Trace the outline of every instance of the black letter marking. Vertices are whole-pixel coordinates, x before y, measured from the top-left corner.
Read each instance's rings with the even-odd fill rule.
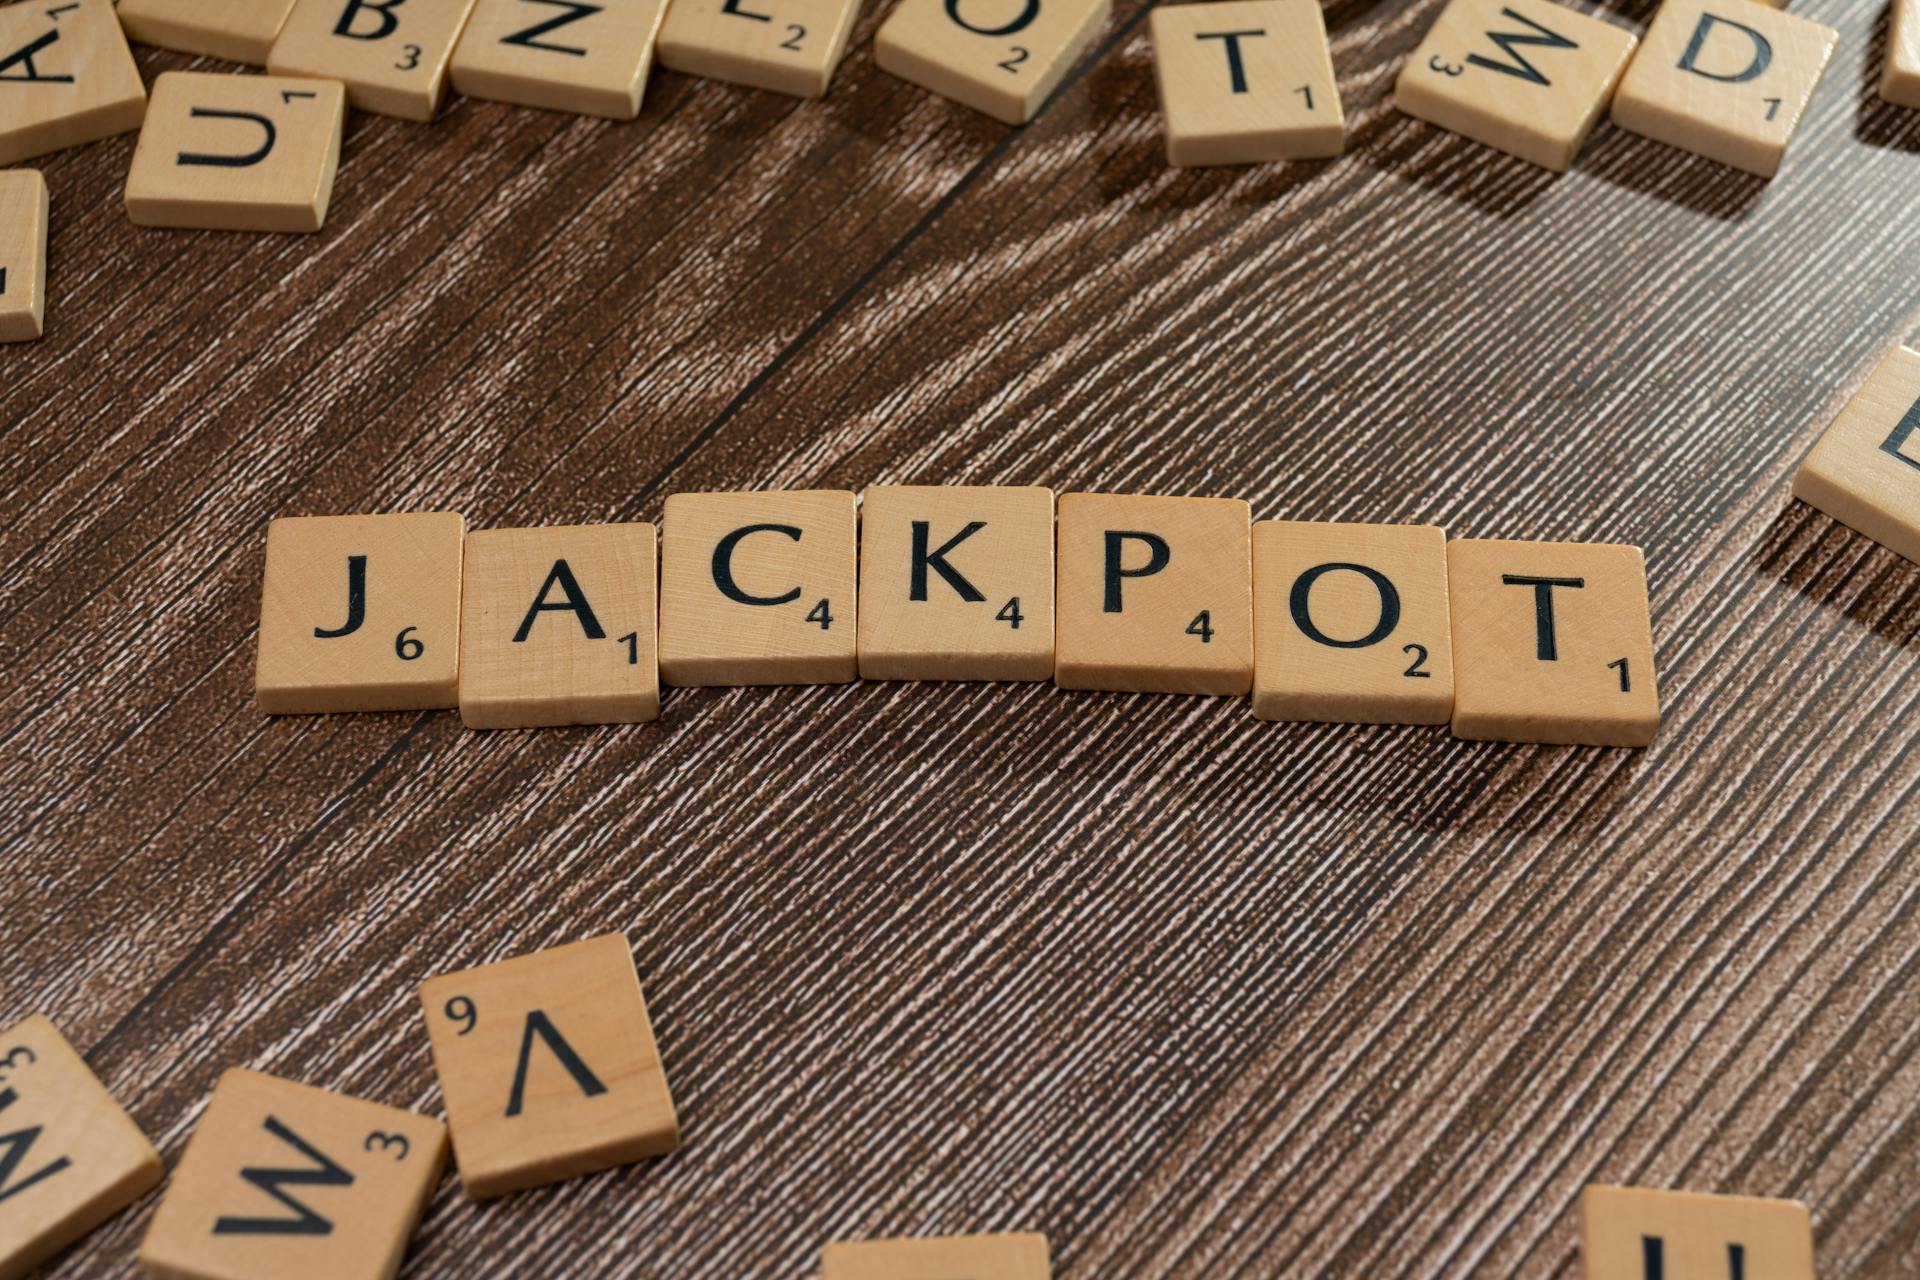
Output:
[[[1739,83],[1755,79],[1766,71],[1770,64],[1773,52],[1770,43],[1762,33],[1746,25],[1708,13],[1703,13],[1678,64],[1679,69],[1707,78],[1726,83]],[[1753,56],[1748,66],[1738,73],[1729,75],[1703,70],[1696,63],[1714,23],[1730,27],[1745,33],[1752,40]]]
[[[398,24],[397,16],[391,11],[399,7],[406,0],[346,0],[346,4],[332,32],[338,36],[368,41],[380,40],[392,34]],[[354,30],[354,25],[361,11],[368,11],[374,14],[377,28],[369,33]]]
[[[1312,567],[1299,576],[1289,594],[1289,608],[1294,623],[1309,639],[1326,646],[1338,648],[1366,648],[1385,640],[1397,627],[1401,612],[1400,597],[1392,582],[1377,570],[1359,564],[1332,562]],[[1311,589],[1321,576],[1334,571],[1347,571],[1361,574],[1373,584],[1380,596],[1380,617],[1374,628],[1364,636],[1353,640],[1340,640],[1327,636],[1312,620],[1310,610]]]
[[[506,1113],[508,1117],[520,1115],[523,1109],[526,1079],[534,1037],[536,1033],[543,1039],[554,1056],[568,1072],[586,1097],[596,1096],[607,1092],[606,1088],[553,1026],[543,1010],[534,1010],[527,1015],[515,1076]]]
[[[41,75],[34,62],[34,55],[60,39],[60,32],[55,29],[47,32],[36,40],[0,60],[0,81],[52,83],[74,83],[74,76],[70,74]],[[25,74],[12,74],[11,69],[17,65],[24,65]]]
[[[749,19],[764,22],[771,22],[771,16],[750,11],[739,7],[741,0],[723,0],[722,12]]]
[[[0,1203],[67,1168],[71,1162],[65,1155],[59,1157],[18,1183],[12,1181],[17,1169],[41,1134],[43,1127],[37,1125],[0,1135]],[[0,1090],[0,1114],[18,1098],[15,1089]],[[10,1052],[7,1060],[10,1066],[13,1056]]]
[[[1644,1280],[1664,1280],[1663,1240],[1659,1237],[1642,1235],[1642,1252]]]
[[[348,610],[346,622],[341,628],[330,630],[314,627],[315,638],[336,638],[349,635],[358,630],[364,621],[366,600],[365,573],[367,556],[351,554],[348,558]]]
[[[1537,635],[1537,656],[1539,661],[1557,661],[1557,649],[1552,590],[1557,587],[1575,589],[1584,588],[1584,578],[1542,578],[1508,574],[1502,576],[1502,584],[1512,586],[1530,586],[1534,589]]]
[[[1511,59],[1511,63],[1489,59],[1478,54],[1469,54],[1466,59],[1469,64],[1516,77],[1541,86],[1548,86],[1552,83],[1543,75],[1518,51],[1517,46],[1536,46],[1548,48],[1578,49],[1577,43],[1504,6],[1501,15],[1531,27],[1537,34],[1487,32],[1487,36]]]
[[[539,613],[546,611],[573,612],[577,617],[587,638],[597,640],[606,638],[605,632],[577,583],[566,560],[560,559],[555,561],[534,602],[513,638],[516,643],[526,641]],[[547,603],[546,596],[557,583],[567,600],[563,603]]]
[[[944,557],[959,544],[987,526],[984,522],[974,521],[935,550],[928,551],[930,521],[912,521],[912,559],[909,596],[911,601],[923,602],[928,599],[928,567],[932,568],[965,601],[971,603],[984,602],[985,597],[973,584],[950,565]]]
[[[1239,40],[1248,37],[1260,37],[1266,34],[1263,29],[1196,34],[1196,40],[1219,39],[1224,44],[1230,75],[1231,92],[1235,94],[1245,94],[1248,88]]]
[[[271,152],[277,139],[277,129],[271,120],[257,113],[209,108],[195,107],[188,112],[191,118],[227,119],[249,121],[261,127],[264,133],[263,141],[256,151],[236,155],[189,152],[178,152],[176,163],[183,166],[202,166],[236,168],[250,167],[263,161]]]
[[[522,0],[523,3],[547,4],[566,9],[564,13],[502,38],[501,43],[576,56],[585,56],[587,51],[583,48],[560,44],[542,42],[539,38],[562,27],[601,11],[604,6],[590,3],[580,3],[575,0]]]
[[[988,37],[1007,36],[1025,29],[1038,17],[1041,9],[1041,0],[1026,0],[1019,15],[1006,25],[998,28],[984,28],[973,25],[961,16],[959,9],[960,0],[945,0],[945,11],[952,21],[966,30]]]
[[[1170,561],[1170,547],[1162,537],[1148,532],[1107,530],[1105,536],[1104,613],[1123,613],[1123,579],[1153,576],[1165,569]],[[1147,545],[1149,556],[1147,564],[1141,568],[1130,570],[1121,567],[1126,540],[1137,540]]]
[[[727,598],[746,605],[772,607],[792,602],[800,598],[801,590],[798,586],[781,596],[763,597],[751,595],[740,588],[733,576],[731,564],[735,548],[745,537],[758,532],[779,533],[796,542],[802,541],[802,530],[793,526],[763,523],[742,527],[729,533],[716,545],[712,558],[712,576],[716,586]]]
[[[212,1230],[214,1235],[280,1235],[323,1236],[331,1233],[333,1224],[287,1193],[284,1188],[294,1186],[345,1187],[353,1184],[353,1176],[305,1141],[273,1116],[268,1116],[263,1124],[267,1132],[290,1146],[318,1168],[288,1170],[245,1168],[241,1169],[241,1177],[297,1214],[294,1218],[267,1219],[224,1216],[216,1220]]]
[[[1920,401],[1916,401],[1878,448],[1911,467],[1920,470],[1920,461],[1906,455],[1903,450],[1916,431],[1920,431]]]

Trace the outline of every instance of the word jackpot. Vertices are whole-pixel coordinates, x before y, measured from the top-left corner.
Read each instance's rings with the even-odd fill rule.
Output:
[[[1058,688],[1247,697],[1260,719],[1450,725],[1460,738],[1645,747],[1660,723],[1643,555],[1635,546],[1449,539],[1439,527],[1259,521],[1244,500],[1066,493],[1035,487],[878,486],[865,490],[675,494],[666,500],[661,531],[646,523],[469,531],[457,513],[280,518],[268,526],[256,687],[260,708],[274,714],[453,708],[475,729],[640,721],[658,717],[661,688],[833,683],[868,680],[1054,681]]]

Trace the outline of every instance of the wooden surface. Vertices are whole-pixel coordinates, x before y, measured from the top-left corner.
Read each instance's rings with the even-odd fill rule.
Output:
[[[1590,1179],[1798,1197],[1811,1202],[1824,1277],[1920,1274],[1920,860],[1920,570],[1787,498],[1791,469],[1885,348],[1918,328],[1920,119],[1874,97],[1886,24],[1872,4],[1800,0],[1843,41],[1782,176],[1770,186],[1603,125],[1571,174],[1557,178],[1395,114],[1387,89],[1437,4],[1336,3],[1327,10],[1352,138],[1340,162],[1239,171],[1171,171],[1164,162],[1141,2],[1125,0],[1085,67],[1027,130],[1012,131],[874,72],[870,5],[831,95],[818,104],[659,74],[638,123],[624,126],[458,100],[433,127],[355,116],[327,229],[312,239],[136,231],[118,206],[131,138],[55,158],[48,338],[2,353],[5,609],[0,611],[0,949],[5,1015],[51,1014],[174,1161],[222,1067],[240,1065],[440,1114],[414,988],[432,974],[612,929],[630,930],[685,1132],[669,1159],[475,1208],[444,1182],[406,1264],[409,1276],[805,1277],[830,1237],[1014,1229],[1045,1231],[1063,1277],[1576,1275],[1576,1197]],[[960,684],[675,692],[654,726],[477,734],[448,712],[268,721],[250,703],[265,520],[278,514],[456,507],[477,527],[656,519],[669,491],[912,480],[1244,496],[1259,517],[1431,521],[1463,536],[1624,540],[1647,548],[1667,724],[1645,753],[1464,744],[1437,730],[1262,724],[1245,702]],[[128,1276],[152,1197],[66,1256],[59,1276]],[[185,60],[141,51],[146,74]]]

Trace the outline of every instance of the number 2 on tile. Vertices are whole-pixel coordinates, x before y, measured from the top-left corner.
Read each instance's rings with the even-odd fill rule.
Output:
[[[791,51],[801,51],[801,42],[806,34],[806,28],[798,24],[788,24],[789,38],[782,42],[779,47]]]

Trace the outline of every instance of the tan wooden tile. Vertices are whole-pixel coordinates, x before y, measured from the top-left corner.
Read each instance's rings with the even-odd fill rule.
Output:
[[[1883,65],[1880,92],[1886,100],[1901,106],[1920,108],[1920,0],[1892,0],[1890,20],[1890,35],[1886,59]]]
[[[1599,120],[1632,55],[1637,38],[1617,25],[1541,0],[1451,0],[1403,68],[1396,82],[1395,103],[1404,112],[1551,170],[1565,171]]]
[[[261,709],[273,714],[449,708],[458,704],[460,598],[464,519],[457,512],[392,515],[281,518],[269,522],[255,693]]]
[[[665,0],[628,0],[623,4],[558,2],[554,0],[478,0],[453,56],[451,73],[454,89],[463,95],[614,119],[637,117],[662,17],[667,7]]]
[[[139,1252],[145,1275],[160,1280],[382,1280],[397,1274],[406,1246],[438,1184],[446,1158],[446,1129],[429,1117],[236,1068],[223,1073],[183,1155]]]
[[[854,495],[846,490],[671,494],[664,504],[660,631],[660,671],[663,684],[682,686],[837,683],[856,677],[857,598],[856,512]]]
[[[163,1168],[155,1149],[51,1022],[35,1014],[0,1032],[0,1280],[22,1280],[42,1263],[110,1218],[162,1180]]]
[[[1640,548],[1622,545],[1456,539],[1448,544],[1448,575],[1455,670],[1454,735],[1469,739],[1620,746],[1648,746],[1659,727],[1659,709],[1644,562]]]
[[[1057,540],[1057,624],[1055,684],[1064,689],[1077,689],[1243,695],[1250,690],[1253,666],[1250,507],[1238,499],[1148,497],[1076,493],[1060,497]]]
[[[431,121],[444,98],[450,61],[475,0],[297,0],[268,54],[267,67],[274,74],[335,79],[345,82],[348,102],[358,109],[415,121]]]
[[[659,716],[659,688],[656,649],[656,533],[651,523],[489,530],[467,535],[462,590],[460,704],[462,720],[471,729],[648,721]]]
[[[907,1238],[829,1243],[823,1248],[821,1280],[1051,1280],[1052,1273],[1046,1236],[1029,1233],[1004,1233],[974,1236]]]
[[[1831,28],[1750,0],[1664,0],[1614,98],[1611,117],[1618,126],[1763,177],[1773,176],[1833,53],[1838,34]]]
[[[1815,1280],[1814,1250],[1807,1206],[1794,1201],[1593,1185],[1584,1190],[1581,1207],[1582,1259],[1585,1280],[1796,1280]]]
[[[1255,640],[1254,714],[1262,719],[1377,723],[1446,724],[1452,714],[1454,687],[1445,530],[1429,526],[1262,521],[1253,525]]]
[[[48,189],[42,174],[34,170],[0,171],[0,343],[35,340],[43,334],[49,210]]]
[[[858,645],[859,674],[866,679],[929,680],[1046,680],[1054,673],[1054,504],[1051,490],[1033,487],[877,486],[866,489],[862,505]]]
[[[678,1145],[678,1123],[627,938],[613,934],[434,978],[420,992],[465,1192],[476,1200],[584,1175],[671,1151]]]
[[[1920,562],[1920,352],[1898,347],[1884,359],[1803,462],[1793,484],[1793,495],[1914,562]]]
[[[672,0],[659,29],[658,56],[662,65],[677,71],[809,98],[822,98],[841,59],[859,7],[859,0]]]
[[[1162,5],[1152,10],[1151,25],[1158,93],[1164,120],[1169,163],[1182,166],[1238,164],[1335,156],[1344,149],[1344,119],[1319,0],[1229,0],[1221,3]]]
[[[124,196],[129,218],[139,226],[289,233],[314,233],[324,224],[337,167],[344,120],[344,96],[339,82],[270,76],[167,72],[156,79],[151,106],[136,149]]]
[[[272,46],[295,0],[118,0],[118,14],[127,38],[142,44],[263,67]]]
[[[43,0],[0,6],[0,87],[7,90],[7,109],[0,117],[0,165],[7,165],[139,128],[147,107],[145,89],[110,0]]]
[[[1091,45],[1112,11],[1110,0],[1027,0],[1017,5],[1006,0],[902,0],[876,33],[873,57],[881,69],[1007,123],[1022,124],[1029,121]]]

